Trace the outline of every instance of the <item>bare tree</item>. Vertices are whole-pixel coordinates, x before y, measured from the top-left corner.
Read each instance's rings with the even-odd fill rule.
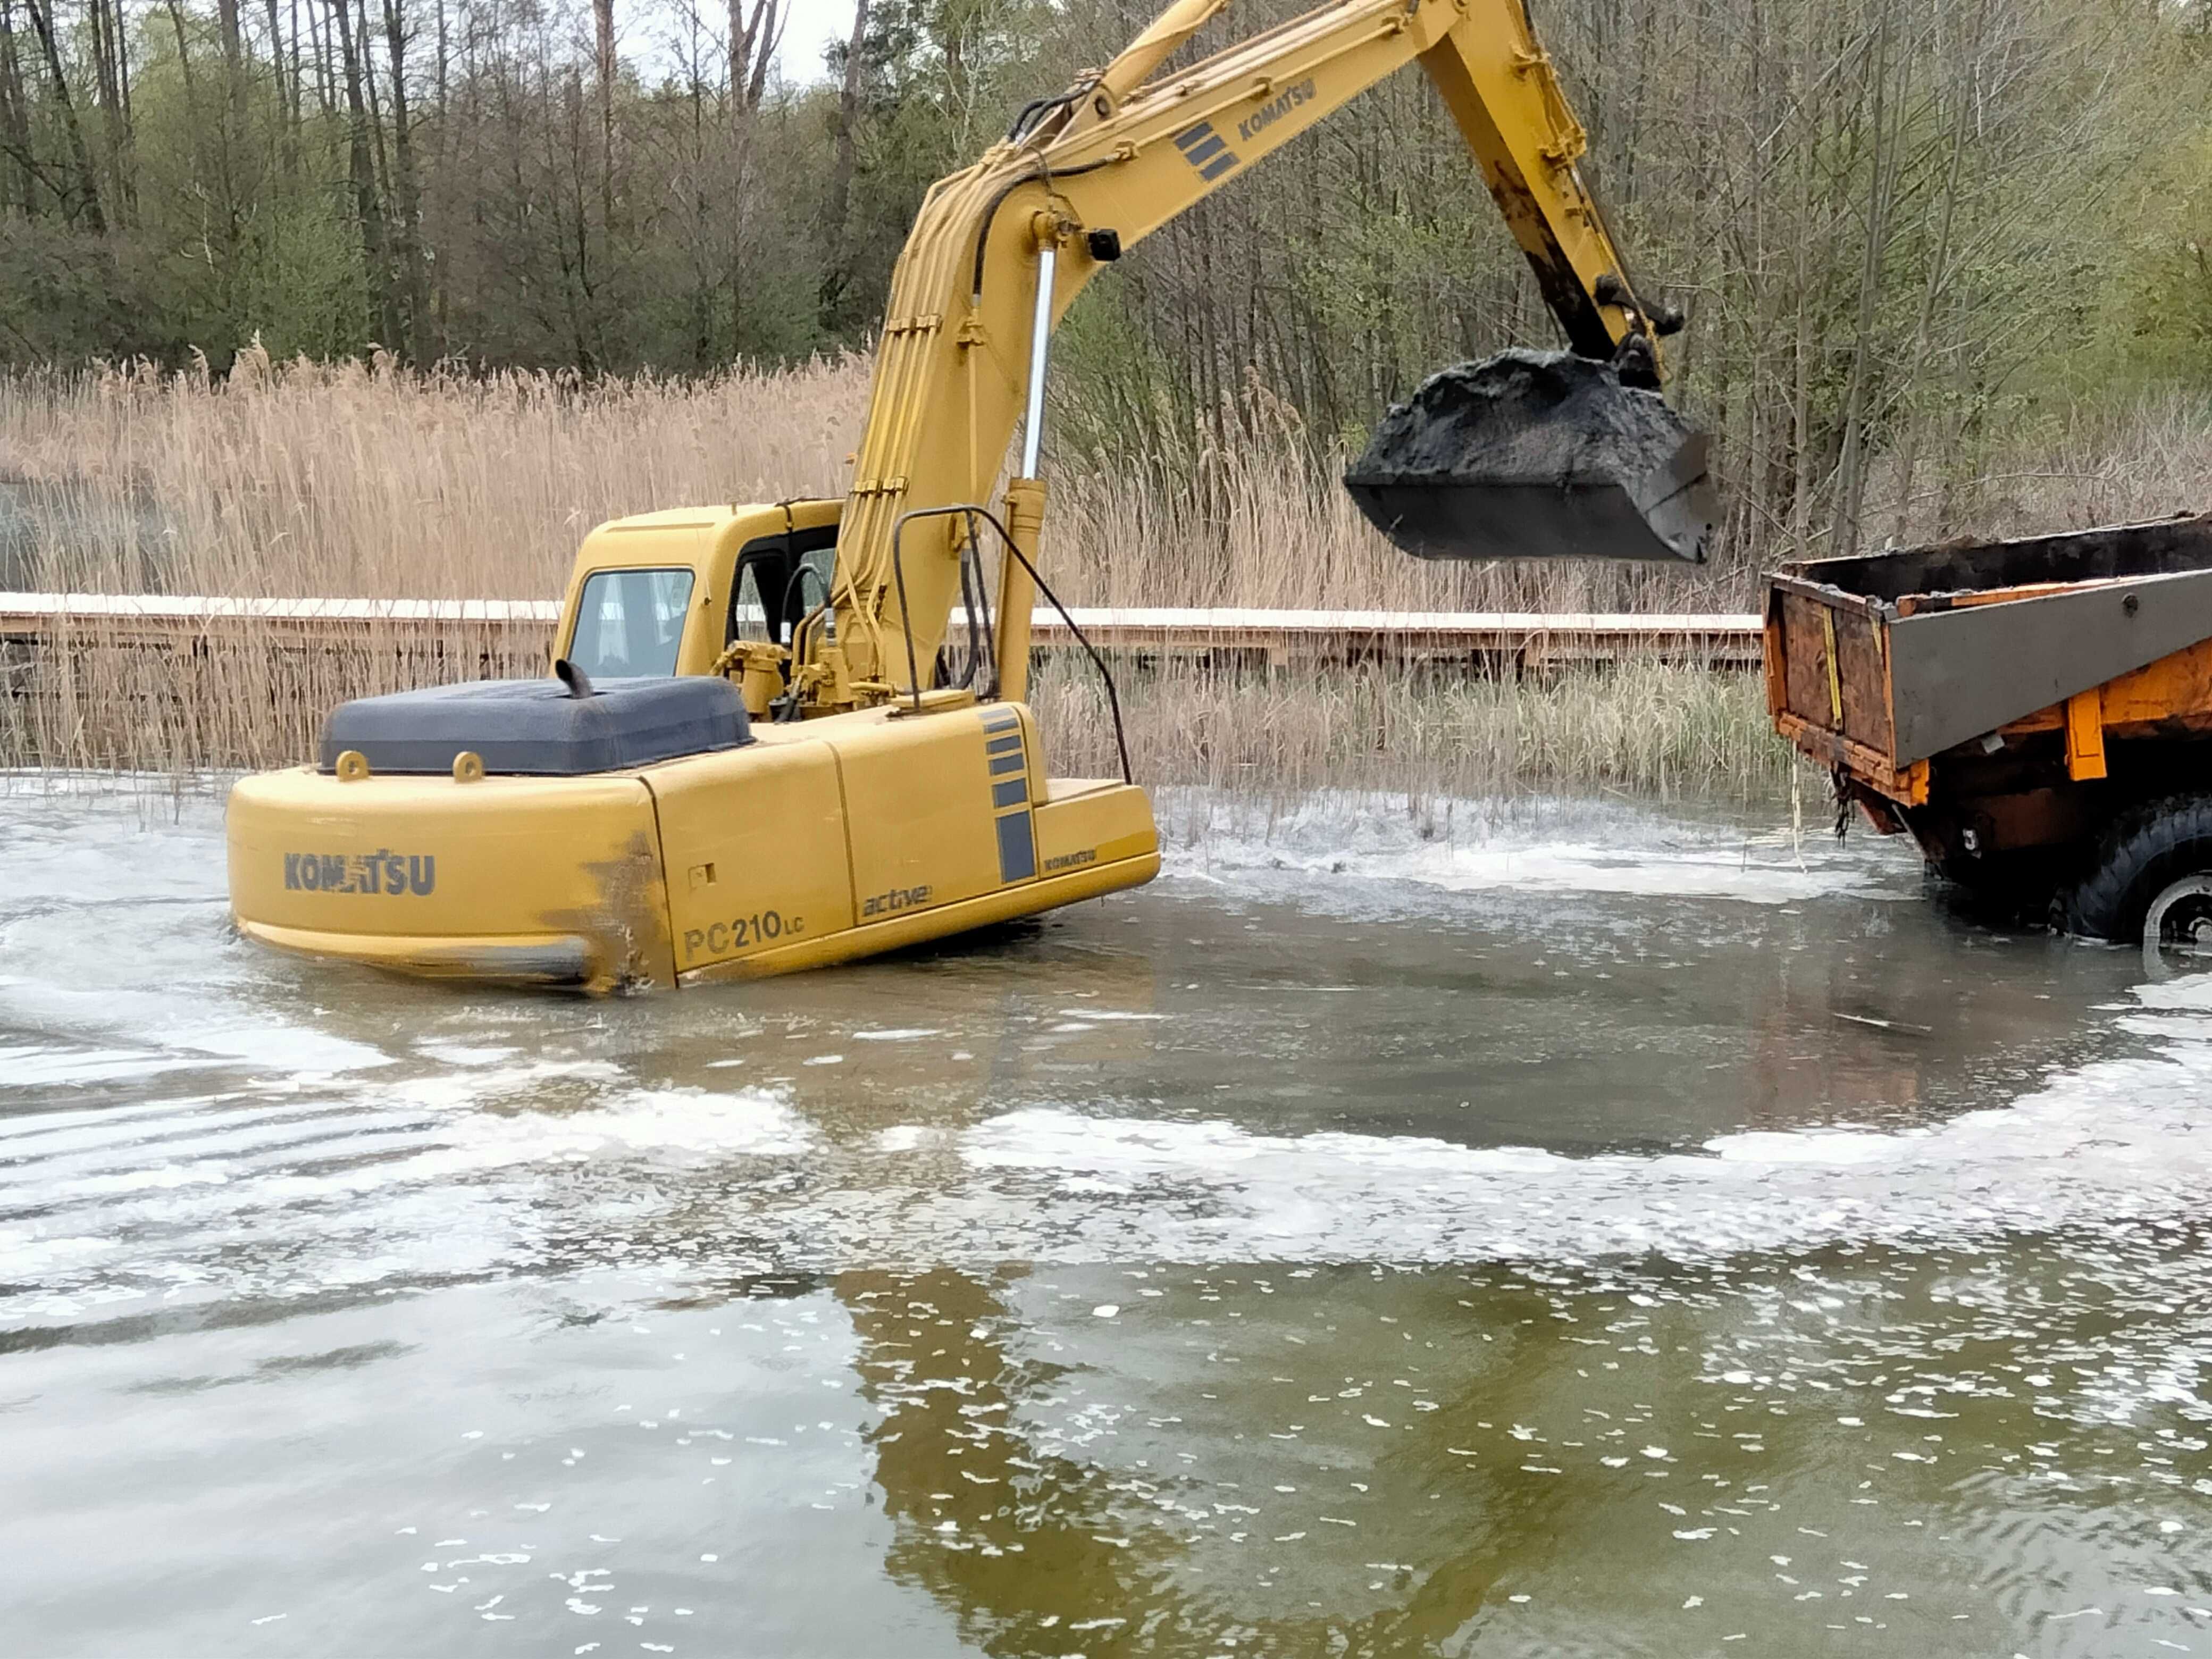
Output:
[[[64,212],[70,219],[97,235],[106,229],[97,180],[64,68],[49,0],[24,0],[39,42],[48,78],[48,88],[65,132],[73,185],[64,196]]]
[[[821,283],[819,305],[824,327],[836,327],[841,319],[843,299],[853,281],[851,239],[848,235],[851,187],[856,162],[856,139],[866,71],[872,0],[855,0],[854,18],[845,51],[836,113],[834,155],[823,220],[823,245],[830,258]]]
[[[394,349],[404,350],[403,325],[391,276],[387,230],[372,149],[371,116],[366,92],[365,40],[357,40],[349,15],[350,0],[325,0],[338,52],[346,106],[346,136],[349,184],[361,240],[364,268],[368,275],[381,342]]]
[[[421,237],[421,194],[416,173],[413,125],[410,113],[406,75],[406,55],[411,38],[401,0],[383,0],[392,130],[392,246],[406,313],[405,337],[392,342],[393,348],[419,360],[437,355],[431,334],[427,267]]]

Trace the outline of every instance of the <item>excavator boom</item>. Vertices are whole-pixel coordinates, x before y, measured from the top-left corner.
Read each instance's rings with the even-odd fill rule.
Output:
[[[1163,72],[1170,56],[1226,7],[1227,0],[1178,0],[1103,70],[1025,110],[1006,140],[930,191],[895,272],[864,434],[840,531],[833,602],[799,636],[802,659],[834,637],[842,672],[814,677],[828,696],[856,681],[910,695],[936,655],[957,593],[971,518],[942,509],[988,501],[1019,415],[1026,413],[1022,466],[1007,491],[1005,526],[1033,558],[1043,495],[1036,476],[1043,368],[1051,327],[1103,266],[1396,70],[1418,62],[1451,113],[1576,356],[1593,362],[1578,394],[1583,404],[1607,390],[1660,425],[1672,416],[1656,394],[1656,336],[1680,320],[1641,299],[1576,163],[1586,143],[1519,0],[1337,0],[1182,69]],[[1548,449],[1563,465],[1486,471],[1480,446],[1437,456],[1418,399],[1384,424],[1401,435],[1398,449],[1367,459],[1347,482],[1377,526],[1422,556],[1699,556],[1710,497],[1699,449],[1681,456],[1686,428],[1650,479],[1645,447],[1610,442],[1573,410],[1522,395],[1518,425],[1552,428]],[[1027,646],[1028,573],[1003,560],[998,685],[1018,696]],[[1671,529],[1640,531],[1662,501]]]

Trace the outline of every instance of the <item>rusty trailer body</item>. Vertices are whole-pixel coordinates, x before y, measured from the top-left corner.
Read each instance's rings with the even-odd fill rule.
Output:
[[[1832,769],[1838,792],[1883,833],[1911,833],[1931,864],[1953,881],[2032,904],[2052,898],[2060,923],[2097,937],[2139,937],[2148,916],[2172,930],[2203,927],[2212,946],[2212,514],[1993,543],[1954,544],[1785,565],[1770,578],[1765,623],[1766,694],[1776,727],[1802,750]],[[2208,890],[2197,902],[2167,890],[2192,878]]]

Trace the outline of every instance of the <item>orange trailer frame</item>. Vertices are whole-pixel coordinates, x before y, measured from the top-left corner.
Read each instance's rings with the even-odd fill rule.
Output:
[[[1976,887],[2013,886],[2025,897],[2062,887],[2094,867],[2100,836],[2142,804],[2212,788],[2212,514],[2005,542],[1960,543],[1784,566],[1768,579],[1764,677],[1771,719],[1786,740],[1832,771],[1840,803],[1855,805],[1881,833],[1911,833],[1942,873]]]

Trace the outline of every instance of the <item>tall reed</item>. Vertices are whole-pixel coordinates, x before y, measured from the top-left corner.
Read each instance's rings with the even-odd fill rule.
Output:
[[[1774,799],[1789,788],[1795,754],[1771,732],[1758,676],[1678,665],[1626,664],[1524,680],[1466,680],[1375,665],[1335,670],[1219,674],[1195,662],[1170,660],[1144,674],[1118,677],[1133,773],[1140,782],[1196,785],[1235,795],[1285,799],[1320,788],[1352,788],[1437,796],[1478,797],[1524,790],[1611,789],[1665,799]],[[1112,720],[1099,679],[1088,664],[1064,656],[1049,662],[1032,690],[1055,773],[1108,777],[1119,771]]]
[[[0,585],[52,590],[297,596],[545,598],[556,595],[581,536],[604,519],[667,506],[843,493],[866,398],[869,363],[855,356],[691,380],[405,371],[386,364],[275,362],[249,349],[227,379],[132,368],[0,378]],[[1714,569],[1435,563],[1407,559],[1368,527],[1287,410],[1271,404],[1244,447],[1200,450],[1188,478],[1140,465],[1055,465],[1043,561],[1054,585],[1071,603],[1333,609],[1739,610],[1754,605],[1759,570],[1786,547],[1740,547]],[[2203,507],[2212,466],[2212,399],[2172,394],[2020,433],[1975,463],[1920,464],[1906,500],[1892,468],[1876,467],[1866,520],[1875,534],[1908,540],[2053,528]]]
[[[550,629],[497,629],[463,622],[400,627],[371,621],[352,625],[343,640],[302,641],[274,623],[216,626],[182,651],[148,642],[143,632],[110,617],[67,618],[49,641],[0,658],[0,768],[179,774],[258,769],[299,763],[313,757],[324,716],[337,704],[349,698],[466,679],[538,676],[544,673]]]
[[[602,520],[672,505],[842,494],[866,401],[868,363],[857,356],[692,380],[406,372],[387,365],[276,363],[250,349],[227,379],[118,368],[0,380],[0,586],[51,591],[276,596],[540,598],[556,595],[582,536]],[[1413,610],[1700,608],[1742,603],[1741,586],[1722,576],[1427,563],[1406,558],[1369,527],[1285,415],[1249,448],[1201,453],[1196,480],[1169,480],[1152,470],[1055,466],[1043,562],[1056,590],[1073,604]]]
[[[383,365],[274,363],[250,350],[226,380],[118,369],[0,380],[0,496],[12,497],[13,582],[46,591],[286,596],[544,598],[558,594],[578,542],[608,518],[675,505],[842,492],[866,391],[866,363],[850,358],[680,382],[522,374],[410,373]]]

